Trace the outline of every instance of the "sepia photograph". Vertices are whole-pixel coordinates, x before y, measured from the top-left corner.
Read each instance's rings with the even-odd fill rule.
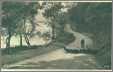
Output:
[[[0,47],[2,58],[2,69],[48,69],[75,70],[87,70],[85,69],[92,70],[111,70],[111,60],[112,38],[112,2],[90,2],[62,1],[3,1],[1,4],[1,8],[2,12],[0,30]]]

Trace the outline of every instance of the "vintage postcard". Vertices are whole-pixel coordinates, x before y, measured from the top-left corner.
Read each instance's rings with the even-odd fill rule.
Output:
[[[4,70],[8,71],[12,70],[12,71],[17,69],[18,70],[46,71],[78,71],[84,71],[88,72],[95,71],[108,72],[112,71],[111,69],[111,65],[112,33],[112,1],[48,1],[50,0],[42,1],[33,0],[25,1],[8,1],[6,0],[1,2],[1,12],[0,39],[0,47],[2,59],[1,64],[2,62],[1,67],[4,72]]]

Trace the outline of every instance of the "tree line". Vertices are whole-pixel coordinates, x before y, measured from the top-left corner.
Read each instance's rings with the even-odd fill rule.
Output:
[[[2,19],[2,28],[5,28],[5,32],[7,37],[6,40],[6,47],[9,48],[10,46],[10,41],[12,36],[15,35],[19,35],[20,37],[20,46],[22,46],[22,38],[24,37],[26,42],[29,47],[30,45],[29,38],[32,34],[34,30],[34,27],[36,23],[34,21],[34,16],[39,13],[38,12],[37,9],[44,9],[45,11],[43,14],[46,19],[51,20],[49,23],[52,28],[52,39],[53,41],[57,40],[62,41],[62,40],[66,42],[65,40],[69,41],[68,40],[68,39],[72,38],[71,34],[68,36],[69,33],[67,33],[64,31],[64,27],[66,23],[71,24],[73,31],[76,27],[77,29],[76,31],[80,32],[84,32],[87,33],[92,34],[92,39],[95,40],[97,47],[101,47],[105,45],[109,42],[110,42],[111,37],[111,20],[112,10],[111,3],[71,3],[69,4],[71,5],[67,6],[69,8],[66,13],[61,10],[66,8],[67,7],[66,6],[61,3],[63,2],[54,3],[56,2],[43,2],[41,6],[39,3],[40,2],[3,2],[2,5],[3,14]],[[29,20],[32,27],[31,29],[27,31],[26,28],[26,21]],[[101,42],[101,45],[97,45],[100,44]],[[71,38],[67,38],[68,37],[69,37]],[[104,42],[106,43],[103,43]]]

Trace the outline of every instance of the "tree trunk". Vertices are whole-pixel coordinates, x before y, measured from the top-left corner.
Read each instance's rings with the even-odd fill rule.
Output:
[[[24,28],[24,37],[27,44],[29,48],[30,47],[31,47],[28,36],[27,37],[26,30],[26,25],[25,27],[26,20],[25,15],[23,20]]]
[[[55,38],[55,27],[56,26],[52,25],[52,39],[54,42]]]
[[[21,48],[23,44],[22,38],[22,34],[20,34],[20,44]]]
[[[9,31],[9,35],[6,40],[6,48],[10,48],[10,43],[11,37],[11,33]]]
[[[27,35],[24,35],[25,40],[29,48],[31,46],[29,41],[29,37],[28,39]]]

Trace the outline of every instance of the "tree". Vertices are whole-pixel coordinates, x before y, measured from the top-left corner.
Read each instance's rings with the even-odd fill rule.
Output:
[[[50,22],[52,29],[52,33],[53,37],[52,35],[52,39],[53,41],[56,37],[56,25],[58,27],[59,24],[61,24],[61,22],[65,22],[63,20],[63,16],[64,16],[62,12],[61,13],[61,8],[63,8],[63,5],[60,3],[47,3],[47,4],[51,5],[49,7],[45,9],[45,11],[44,16],[52,21]],[[46,3],[44,4],[46,5]]]
[[[19,34],[20,36],[20,44],[22,47],[22,34],[26,36],[23,37],[27,38],[27,34],[25,32],[21,31],[22,29],[25,25],[26,19],[31,18],[35,17],[34,16],[37,12],[38,4],[33,2],[28,3],[20,2],[3,2],[2,4],[2,8],[4,16],[3,15],[2,22],[2,27],[6,28],[8,37],[7,36],[6,43],[6,47],[9,48],[10,47],[10,43],[11,37],[15,34]],[[20,30],[17,30],[18,29]]]
[[[73,22],[72,27],[76,27],[77,28],[76,31],[83,33],[93,34],[92,35],[91,39],[92,38],[94,42],[94,47],[92,48],[96,48],[100,50],[96,53],[97,61],[99,61],[99,62],[105,69],[105,66],[109,66],[109,69],[111,68],[111,40],[112,40],[111,38],[112,34],[111,36],[112,32],[112,3],[79,3],[77,6],[70,9],[68,15],[69,13],[69,19]],[[108,70],[108,67],[106,67],[107,68]]]
[[[37,9],[40,8],[39,4],[35,2],[29,2],[31,3],[27,4],[28,5],[24,7],[24,10],[22,14],[23,14],[23,21],[24,33],[23,32],[25,40],[28,46],[30,46],[29,37],[32,33],[33,32],[35,27],[34,18],[35,14],[37,14]],[[32,30],[29,31],[31,32],[27,31],[26,30],[26,20],[29,20],[31,22]],[[22,37],[21,35],[20,37]]]
[[[94,40],[98,40],[97,41],[97,44],[95,44],[100,47],[99,45],[101,44],[99,43],[98,42],[101,42],[102,45],[104,43],[102,42],[107,42],[102,40],[106,40],[105,39],[107,40],[111,33],[111,21],[112,23],[111,18],[112,18],[111,15],[112,10],[111,5],[111,3],[79,3],[77,6],[70,9],[69,12],[68,11],[70,21],[74,22],[73,23],[73,27],[76,26],[78,31],[80,32],[84,32],[95,35],[93,37]]]
[[[16,26],[17,26],[16,23],[20,18],[16,16],[19,16],[15,13],[18,11],[14,8],[13,10],[13,6],[11,3],[11,5],[7,3],[3,3],[2,8],[4,16],[2,18],[2,27],[6,28],[8,37],[7,36],[6,43],[6,47],[9,48],[10,46],[10,40],[12,35],[14,34]],[[17,5],[13,5],[17,7],[19,6]],[[12,8],[12,9],[11,10],[11,8]]]

